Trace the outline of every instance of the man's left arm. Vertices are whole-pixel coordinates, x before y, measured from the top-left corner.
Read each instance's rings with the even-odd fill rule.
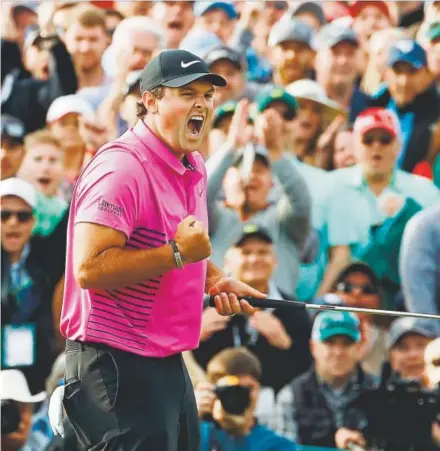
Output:
[[[311,214],[311,198],[306,184],[303,178],[289,159],[285,156],[271,153],[272,168],[282,187],[283,193],[277,204],[277,217],[280,225],[288,236],[301,248],[305,243],[310,230]]]
[[[206,280],[205,287],[205,292],[211,296],[215,296],[215,305],[217,312],[221,315],[231,315],[242,312],[252,316],[256,311],[247,301],[237,299],[241,296],[251,296],[257,298],[265,298],[266,295],[244,283],[226,276],[223,271],[210,261],[208,261]]]

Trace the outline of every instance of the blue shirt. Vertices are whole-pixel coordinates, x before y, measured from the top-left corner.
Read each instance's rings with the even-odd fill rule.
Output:
[[[429,179],[396,169],[388,187],[377,197],[372,192],[364,179],[361,166],[357,165],[349,168],[345,168],[334,171],[331,175],[333,181],[331,193],[328,202],[328,231],[330,243],[336,237],[344,235],[351,245],[353,257],[357,258],[361,253],[362,249],[368,244],[370,236],[370,230],[372,226],[382,224],[386,218],[379,208],[379,202],[383,196],[393,193],[403,197],[404,199],[411,198],[424,208],[440,202],[440,191]]]
[[[256,425],[246,437],[234,437],[229,435],[223,430],[215,428],[213,423],[201,421],[201,451],[210,451],[214,449],[217,451],[297,451],[296,443],[288,439],[277,434],[273,431],[261,425]]]

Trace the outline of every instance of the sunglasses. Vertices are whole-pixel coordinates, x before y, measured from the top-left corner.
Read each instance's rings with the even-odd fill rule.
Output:
[[[392,143],[394,139],[391,135],[375,136],[370,136],[366,135],[368,136],[364,136],[362,141],[364,145],[371,146],[374,142],[378,142],[382,145],[388,145]]]
[[[370,295],[376,294],[378,293],[378,289],[371,284],[359,285],[349,283],[345,282],[341,282],[336,285],[337,290],[349,294],[353,293],[355,289],[361,290],[363,294]]]
[[[11,217],[15,216],[20,223],[25,223],[29,221],[33,218],[33,212],[25,210],[20,211],[2,210],[1,213],[1,221],[3,222],[7,222]]]

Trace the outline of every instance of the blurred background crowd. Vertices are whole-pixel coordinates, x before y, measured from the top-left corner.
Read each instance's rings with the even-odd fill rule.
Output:
[[[217,1],[59,1],[1,2],[1,196],[2,450],[82,450],[66,420],[66,437],[54,437],[48,421],[48,398],[64,379],[64,341],[57,330],[62,303],[67,221],[71,196],[78,174],[103,144],[120,136],[138,121],[139,73],[153,56],[165,49],[183,48],[203,58],[212,70],[227,79],[228,87],[216,89],[212,129],[200,150],[207,162],[210,233],[214,262],[231,275],[275,298],[314,303],[440,314],[440,1]],[[321,312],[315,317],[300,309],[265,309],[251,317],[221,317],[206,302],[199,348],[185,355],[195,388],[201,420],[202,450],[384,449],[429,451],[440,448],[439,395],[429,404],[413,397],[435,393],[440,379],[440,321],[386,318],[367,314]]]

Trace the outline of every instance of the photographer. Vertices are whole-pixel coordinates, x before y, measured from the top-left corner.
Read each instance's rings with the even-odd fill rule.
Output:
[[[2,5],[3,20],[8,23],[8,27],[3,27],[1,44],[3,64],[1,81],[2,89],[2,113],[11,115],[22,121],[28,133],[44,127],[46,114],[51,103],[59,96],[76,93],[78,85],[72,60],[64,44],[58,36],[52,22],[52,16],[48,17],[47,23],[43,24],[40,31],[31,33],[28,37],[25,47],[26,63],[34,76],[29,77],[22,64],[15,26],[8,6]],[[29,56],[30,51],[35,52],[32,64]],[[43,65],[42,71],[38,68]]]
[[[425,379],[426,375],[425,350],[436,337],[436,325],[434,321],[430,320],[407,318],[399,318],[392,323],[387,339],[389,358],[389,364],[385,364],[380,387],[367,395],[364,399],[360,399],[359,407],[363,410],[366,416],[366,427],[363,432],[362,438],[380,449],[391,451],[397,450],[428,451],[439,449],[430,442],[431,427],[435,431],[434,415],[430,415],[429,406],[423,411],[424,400],[422,396],[427,385]],[[358,442],[353,438],[359,435],[359,431],[343,429],[336,434],[336,445],[344,449],[349,441]]]
[[[360,365],[360,351],[361,341],[360,322],[354,314],[346,312],[321,312],[316,316],[313,326],[310,347],[316,364],[311,370],[295,379],[280,391],[277,400],[277,432],[296,440],[302,444],[324,447],[335,447],[339,431],[350,425],[352,429],[361,429],[364,421],[364,415],[354,404],[362,393],[373,386],[373,377],[363,371]],[[351,430],[349,440],[361,446],[366,444],[360,432]],[[347,446],[345,440],[342,449]]]
[[[25,376],[19,370],[6,370],[0,372],[1,400],[1,447],[2,451],[7,451],[26,450],[24,447],[29,435],[31,427],[31,420],[33,408],[32,404],[42,402],[46,396],[46,392],[41,392],[32,396],[29,389]]]
[[[296,451],[295,443],[276,434],[271,430],[258,424],[255,418],[255,410],[260,391],[261,365],[257,358],[248,350],[241,348],[230,348],[222,351],[209,362],[207,370],[208,383],[199,384],[195,391],[197,404],[201,420],[201,451],[236,451],[245,449],[251,451]]]

